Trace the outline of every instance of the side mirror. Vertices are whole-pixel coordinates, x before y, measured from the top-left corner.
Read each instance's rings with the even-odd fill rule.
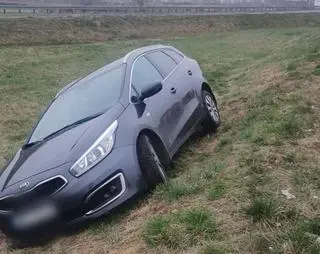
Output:
[[[159,82],[151,83],[142,88],[138,97],[133,95],[131,99],[133,103],[139,103],[143,102],[143,100],[149,97],[151,97],[156,94],[162,90],[162,84],[159,80]]]

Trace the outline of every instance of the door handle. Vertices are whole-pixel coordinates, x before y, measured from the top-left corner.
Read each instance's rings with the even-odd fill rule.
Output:
[[[175,94],[176,92],[176,88],[173,87],[170,89],[171,93]]]
[[[189,71],[187,72],[189,76],[193,76],[191,75],[193,74],[191,70],[187,70]]]

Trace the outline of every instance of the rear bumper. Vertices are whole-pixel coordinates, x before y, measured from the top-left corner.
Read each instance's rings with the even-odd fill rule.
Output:
[[[63,223],[61,226],[79,223],[87,220],[96,218],[105,214],[131,199],[132,197],[146,189],[146,185],[141,174],[136,154],[136,150],[135,146],[127,146],[127,147],[115,149],[106,158],[85,174],[78,178],[76,178],[69,174],[70,163],[65,165],[51,173],[55,175],[62,175],[68,180],[68,184],[60,191],[50,198],[57,205],[59,212],[59,221]],[[119,188],[114,196],[101,203],[94,209],[86,209],[86,202],[99,191],[114,179],[121,180],[121,189]],[[0,216],[0,226],[4,232],[15,233],[10,231],[10,222],[15,215],[11,213],[2,213]]]

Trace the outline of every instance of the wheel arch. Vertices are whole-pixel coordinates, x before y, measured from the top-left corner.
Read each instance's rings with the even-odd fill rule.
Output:
[[[217,101],[215,96],[210,86],[205,82],[203,82],[202,85],[202,90],[205,90],[209,92],[213,97],[216,104],[217,106]]]
[[[144,129],[140,131],[138,137],[137,135],[137,140],[138,140],[140,136],[145,135],[149,137],[154,146],[154,147],[159,154],[162,161],[166,166],[170,164],[171,158],[168,151],[161,138],[153,131],[149,129]],[[136,142],[136,143],[138,147],[138,142]],[[138,153],[137,151],[137,155],[139,156]],[[138,149],[137,150],[138,152]]]

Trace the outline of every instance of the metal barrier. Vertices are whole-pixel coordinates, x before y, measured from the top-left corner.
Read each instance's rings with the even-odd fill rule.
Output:
[[[233,6],[227,5],[221,6],[176,6],[142,7],[90,7],[76,6],[72,7],[64,6],[29,6],[7,5],[0,6],[3,15],[16,14],[30,14],[35,15],[40,14],[44,15],[57,14],[63,15],[64,14],[87,14],[110,15],[136,15],[140,14],[155,15],[208,15],[216,13],[257,13],[265,12],[263,13],[274,12],[291,12],[307,10],[314,10],[313,6],[308,6],[306,2],[293,2],[295,3],[285,7],[279,6]]]

